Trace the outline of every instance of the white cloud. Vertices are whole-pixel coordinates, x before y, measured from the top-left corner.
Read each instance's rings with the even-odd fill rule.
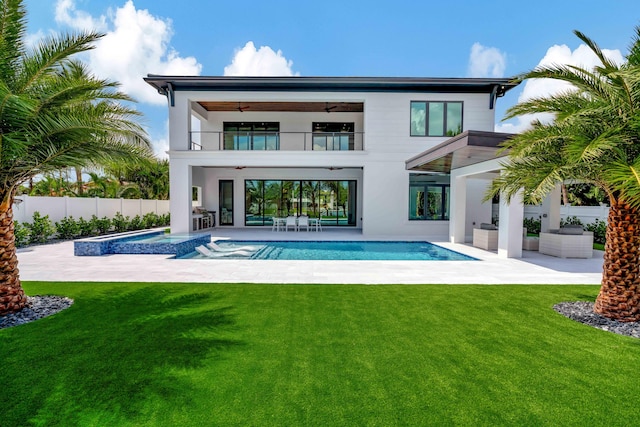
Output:
[[[75,0],[58,0],[55,10],[55,18],[56,22],[68,25],[68,26],[85,31],[105,31],[107,26],[105,17],[101,16],[96,19],[86,12],[77,10],[75,6]]]
[[[472,45],[469,59],[468,74],[471,77],[503,77],[506,67],[506,62],[507,54],[494,47],[486,47],[477,42]]]
[[[89,13],[77,10],[75,6],[75,0],[58,0],[56,7],[56,21],[77,30],[98,30],[107,34],[96,43],[96,48],[88,53],[88,62],[92,71],[101,77],[115,80],[121,83],[122,90],[142,102],[163,106],[167,101],[141,79],[148,74],[191,75],[199,75],[203,66],[193,57],[183,57],[169,45],[172,35],[172,24],[170,20],[151,15],[148,10],[137,10],[132,0],[128,0],[123,6],[109,11],[108,16],[93,17]]]
[[[596,65],[601,65],[598,59],[586,45],[582,44],[573,51],[567,45],[555,45],[549,48],[544,56],[538,64],[538,66],[560,64],[564,64],[578,66],[588,69],[593,69]],[[521,93],[518,98],[518,102],[522,102],[537,97],[541,97],[559,93],[567,90],[571,90],[572,86],[567,83],[551,79],[529,79],[525,83]],[[517,117],[514,122],[500,124],[496,125],[496,131],[516,133],[521,132],[529,128],[532,121],[536,119],[544,122],[548,122],[554,118],[549,114],[537,114]],[[624,62],[624,58],[620,50],[614,50],[602,49],[604,55],[614,62],[621,64]]]
[[[224,68],[224,76],[298,76],[299,74],[292,71],[293,62],[284,57],[281,50],[275,51],[268,46],[261,46],[258,50],[252,41],[248,41],[243,48],[236,51],[232,60],[231,64]]]

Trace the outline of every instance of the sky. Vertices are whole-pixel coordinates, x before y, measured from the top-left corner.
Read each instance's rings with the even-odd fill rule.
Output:
[[[156,154],[165,158],[168,147],[168,110],[166,100],[141,79],[148,74],[230,76],[498,77],[511,77],[542,64],[565,63],[590,67],[596,65],[595,58],[572,32],[578,30],[595,40],[610,58],[622,63],[640,20],[640,0],[565,0],[528,2],[460,0],[456,2],[401,0],[388,1],[326,0],[319,2],[275,0],[244,1],[200,0],[26,0],[29,43],[34,46],[46,35],[95,30],[105,34],[92,51],[82,57],[97,76],[119,81],[122,90],[136,99]],[[567,88],[549,80],[532,80],[522,84],[499,100],[496,109],[496,131],[517,132],[527,128],[531,116],[502,121],[507,108],[533,96],[542,96]]]

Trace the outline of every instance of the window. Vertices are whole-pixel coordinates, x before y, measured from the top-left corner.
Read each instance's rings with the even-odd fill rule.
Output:
[[[285,217],[291,215],[306,215],[313,218],[320,218],[322,226],[356,226],[356,181],[348,180],[341,181],[307,180],[245,180],[245,226],[259,226],[272,225],[274,217]]]
[[[454,136],[462,132],[462,102],[443,102],[411,101],[410,132],[411,136]]]
[[[264,122],[257,123],[249,122],[224,122],[224,150],[279,150],[279,123],[275,122],[266,123]]]
[[[449,177],[445,176],[424,174],[410,174],[409,187],[409,220],[449,220]]]
[[[324,151],[327,150],[354,150],[354,123],[327,123],[313,122],[313,142],[312,149]]]

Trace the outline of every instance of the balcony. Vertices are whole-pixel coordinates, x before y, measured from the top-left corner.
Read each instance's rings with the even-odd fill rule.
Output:
[[[190,132],[190,150],[217,151],[364,151],[364,132],[264,132],[260,131],[246,132],[221,132],[203,131],[201,132]]]

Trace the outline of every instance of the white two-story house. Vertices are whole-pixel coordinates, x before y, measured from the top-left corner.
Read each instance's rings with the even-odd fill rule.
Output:
[[[494,128],[496,100],[515,86],[508,79],[355,77],[198,77],[150,75],[144,79],[168,99],[169,116],[171,204],[171,232],[188,232],[194,230],[193,209],[195,204],[215,213],[216,227],[271,227],[274,217],[305,215],[320,219],[323,227],[360,229],[365,236],[449,236],[451,211],[450,165],[446,168],[447,154],[442,154],[437,162],[416,162],[422,152],[432,152],[436,146],[455,146],[456,139],[491,137]],[[469,206],[480,206],[487,183],[481,176],[476,181],[468,180],[464,194]],[[485,210],[465,213],[462,234],[476,223],[492,221],[489,203]]]

